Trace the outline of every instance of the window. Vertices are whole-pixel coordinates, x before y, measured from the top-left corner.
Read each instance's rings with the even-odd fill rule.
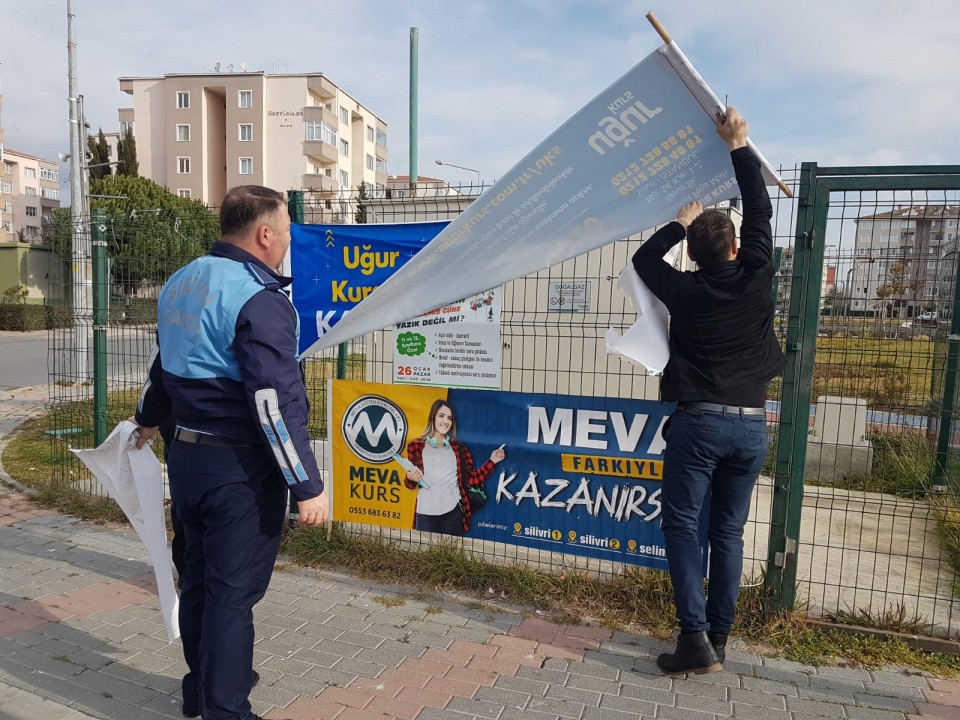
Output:
[[[190,91],[177,91],[176,96],[176,105],[177,109],[190,109]]]
[[[366,169],[371,171],[375,171],[375,160],[373,156],[367,153],[366,158]]]
[[[177,174],[191,174],[191,157],[177,157]]]
[[[13,169],[13,165],[12,164],[8,162],[4,162],[4,173],[10,175],[8,174],[12,174]]]
[[[252,91],[248,90],[242,90],[238,92],[238,104],[239,108],[244,109],[253,108]]]
[[[45,199],[55,200],[59,200],[59,188],[51,188],[41,187],[41,197]]]
[[[340,170],[340,184],[341,188],[350,188],[349,181],[349,176],[346,171]]]
[[[133,134],[134,128],[134,121],[125,121],[120,123],[120,129],[121,135],[125,135],[128,130]]]
[[[12,232],[12,221],[4,221],[2,224],[2,228],[7,232]]]
[[[238,135],[239,141],[246,142],[252,141],[253,124],[238,124],[239,137]]]
[[[946,226],[950,228],[953,228],[957,227],[957,219],[950,219],[948,220],[947,221]]]
[[[192,195],[191,189],[178,189],[177,192],[178,197],[186,199],[191,199]]]
[[[38,195],[37,188],[28,186],[24,188],[24,194],[28,197],[35,197]]]
[[[384,130],[376,129],[376,145],[386,148],[387,146],[387,135]]]
[[[305,121],[306,133],[305,139],[308,141],[322,141],[336,148],[338,141],[337,130],[321,121]]]
[[[41,168],[40,171],[40,176],[41,180],[45,180],[55,182],[59,182],[59,171],[55,169]]]
[[[239,174],[244,175],[253,175],[253,161],[252,157],[239,157]]]
[[[177,124],[177,142],[190,142],[190,124]]]
[[[2,181],[0,184],[0,193],[5,194],[13,194],[13,184],[9,181]]]
[[[24,228],[26,237],[38,237],[40,234],[40,230],[38,226],[31,226],[29,225]]]
[[[4,204],[4,212],[8,214],[12,214],[13,212],[13,203],[7,200]]]
[[[25,209],[25,213],[27,217],[37,217],[37,208],[32,206],[27,206]]]
[[[24,177],[28,179],[37,179],[37,174],[36,169],[31,167],[24,167]]]
[[[345,140],[341,139],[340,142],[340,153],[342,156],[349,157],[349,142]]]
[[[341,106],[339,110],[341,124],[349,124],[349,113],[346,108]]]
[[[387,175],[387,165],[385,160],[381,158],[376,158],[376,173],[381,174]]]
[[[375,142],[375,135],[374,128],[368,125],[366,128],[366,138],[368,142]]]

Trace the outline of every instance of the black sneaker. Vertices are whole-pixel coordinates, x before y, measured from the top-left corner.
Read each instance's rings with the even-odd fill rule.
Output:
[[[663,653],[657,659],[657,664],[661,671],[668,675],[707,674],[721,671],[723,667],[705,631],[682,633],[678,638],[675,653]]]

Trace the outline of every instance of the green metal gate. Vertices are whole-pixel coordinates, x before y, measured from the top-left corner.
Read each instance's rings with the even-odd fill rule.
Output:
[[[954,636],[960,628],[960,609],[954,599],[960,544],[960,490],[953,462],[957,448],[957,377],[960,354],[960,289],[957,278],[960,166],[824,168],[805,162],[800,173],[785,349],[788,361],[783,380],[771,497],[771,519],[765,586],[773,611],[804,608],[813,615],[927,634]]]

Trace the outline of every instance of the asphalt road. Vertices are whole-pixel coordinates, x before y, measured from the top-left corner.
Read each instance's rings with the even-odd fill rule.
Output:
[[[76,375],[75,365],[77,354],[74,349],[72,333],[68,330],[59,330],[52,332],[43,331],[31,332],[0,332],[0,391],[47,384],[63,379],[74,379]],[[127,376],[135,380],[145,376],[147,359],[151,351],[154,337],[152,331],[126,328],[109,328],[107,334],[107,372],[109,377]]]

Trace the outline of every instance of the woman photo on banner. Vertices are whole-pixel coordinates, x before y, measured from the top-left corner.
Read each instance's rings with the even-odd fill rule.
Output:
[[[458,440],[455,410],[446,400],[438,399],[432,403],[425,432],[407,444],[407,462],[402,463],[407,470],[405,481],[406,487],[417,492],[414,526],[416,530],[463,536],[469,529],[473,510],[485,501],[483,485],[498,463],[505,459],[504,445],[491,452],[490,458],[478,467],[474,467],[474,459],[466,445]]]

